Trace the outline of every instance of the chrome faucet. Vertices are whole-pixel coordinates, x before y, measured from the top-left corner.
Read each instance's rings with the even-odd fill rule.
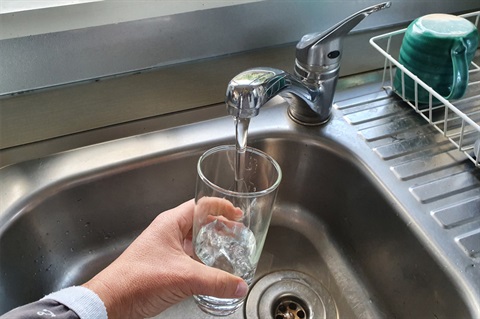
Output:
[[[352,15],[323,32],[304,35],[296,47],[296,57],[293,75],[278,69],[263,67],[246,70],[233,78],[228,84],[226,96],[227,113],[240,118],[250,118],[258,115],[260,108],[269,100],[279,94],[285,97],[289,103],[288,112],[292,119],[300,123],[308,125],[316,125],[326,122],[330,117],[334,93],[339,73],[343,38],[361,21],[372,13],[390,7],[391,2],[385,2],[367,8]],[[295,99],[293,96],[283,93],[291,93],[301,99]]]

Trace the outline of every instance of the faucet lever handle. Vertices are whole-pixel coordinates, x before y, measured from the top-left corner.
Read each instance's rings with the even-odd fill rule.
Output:
[[[391,6],[391,2],[385,2],[371,6],[355,13],[323,32],[311,33],[303,36],[296,46],[296,56],[297,62],[305,68],[313,69],[318,68],[329,68],[328,66],[336,65],[340,62],[342,47],[342,38],[346,35],[360,22],[371,13],[387,8]]]

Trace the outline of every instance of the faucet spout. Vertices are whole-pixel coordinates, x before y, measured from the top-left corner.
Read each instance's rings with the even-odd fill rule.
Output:
[[[294,76],[282,70],[272,68],[264,67],[250,69],[243,72],[234,77],[229,83],[227,88],[226,97],[227,111],[230,115],[241,118],[250,118],[258,115],[260,109],[264,104],[277,95],[287,93],[292,93],[298,97],[311,108],[314,109],[318,99],[322,97],[321,88],[307,85]]]
[[[264,67],[251,69],[243,72],[234,77],[228,84],[226,95],[227,112],[231,115],[241,118],[250,118],[258,115],[260,108],[273,97],[279,94],[287,98],[290,106],[288,111],[291,118],[296,122],[307,125],[316,125],[324,123],[330,118],[333,99],[339,72],[343,37],[354,27],[367,16],[374,12],[390,7],[390,2],[384,2],[360,11],[348,17],[324,32],[305,35],[297,45],[296,50],[295,71],[293,75],[278,69]],[[293,93],[287,96],[286,93]],[[292,95],[299,98],[292,98]]]

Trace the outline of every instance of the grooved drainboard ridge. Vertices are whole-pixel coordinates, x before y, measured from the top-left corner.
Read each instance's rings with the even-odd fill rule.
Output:
[[[357,129],[359,135],[372,150],[376,154],[390,165],[391,170],[398,180],[406,183],[412,196],[421,204],[428,204],[433,208],[429,213],[441,228],[447,230],[455,230],[455,241],[463,252],[471,258],[480,259],[480,174],[477,168],[440,133],[427,123],[406,104],[394,96],[390,96],[387,92],[383,91],[337,102],[334,107],[342,112],[344,119],[351,125]]]

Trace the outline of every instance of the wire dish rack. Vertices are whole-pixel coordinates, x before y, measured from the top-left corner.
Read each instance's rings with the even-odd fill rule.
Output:
[[[480,168],[480,50],[477,51],[469,69],[469,81],[466,94],[463,98],[453,101],[448,101],[408,70],[392,56],[393,52],[398,52],[405,32],[406,28],[371,38],[369,43],[385,57],[383,77],[383,87],[387,90],[393,91],[399,96],[427,121],[432,125],[471,160],[477,168]],[[418,84],[429,92],[429,104],[420,104],[417,100],[411,101],[406,99],[404,95],[405,90],[403,81],[401,91],[396,91],[393,86],[396,69],[400,70],[402,80],[409,76],[414,82],[414,91],[418,93]],[[479,29],[480,11],[460,15],[469,20]]]

